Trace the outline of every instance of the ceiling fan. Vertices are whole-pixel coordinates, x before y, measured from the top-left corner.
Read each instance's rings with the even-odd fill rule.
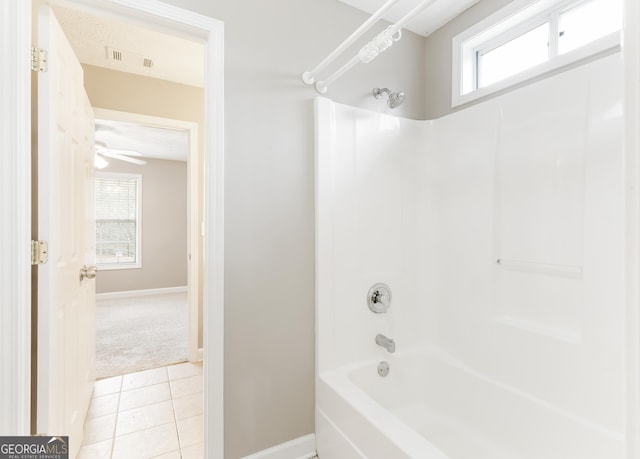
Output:
[[[95,146],[96,157],[95,162],[95,166],[100,169],[105,168],[109,164],[105,157],[107,157],[123,161],[139,165],[143,165],[147,162],[135,157],[143,157],[140,153],[132,150],[118,149],[114,149],[108,148],[104,142],[96,141]]]

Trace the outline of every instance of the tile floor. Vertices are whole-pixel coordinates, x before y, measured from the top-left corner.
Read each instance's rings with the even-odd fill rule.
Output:
[[[100,380],[95,383],[93,396],[85,423],[85,440],[76,459],[180,459],[203,458],[203,391],[202,364],[183,363]]]

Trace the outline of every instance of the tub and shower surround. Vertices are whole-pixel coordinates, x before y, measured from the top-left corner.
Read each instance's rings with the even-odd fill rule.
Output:
[[[407,120],[337,104],[325,99],[317,99],[317,381],[316,420],[318,452],[334,459],[366,458],[485,459],[625,459],[624,211],[622,69],[620,53],[615,53],[431,122]],[[367,308],[366,293],[378,281],[389,285],[394,296],[387,314],[374,314]],[[392,354],[374,342],[378,332],[396,341],[396,352]],[[389,362],[389,375],[381,378],[375,371],[380,361]]]

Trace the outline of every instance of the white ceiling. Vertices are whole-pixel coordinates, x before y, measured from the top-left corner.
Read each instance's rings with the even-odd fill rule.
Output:
[[[480,0],[437,0],[412,20],[405,28],[420,35],[427,36],[465,10]],[[397,4],[392,7],[382,18],[388,21],[394,23],[406,15],[408,12],[419,4],[422,0],[400,0]],[[337,0],[371,14],[375,13],[387,0]]]
[[[94,16],[86,12],[54,7],[54,11],[76,55],[81,63],[199,87],[204,87],[204,44],[107,18]],[[112,48],[121,52],[123,57],[122,62],[110,59]],[[150,68],[142,65],[145,58],[154,62]]]
[[[108,149],[120,149],[136,151],[146,158],[181,161],[187,161],[189,150],[189,140],[188,131],[162,128],[126,122],[96,119],[95,141],[104,143]],[[108,162],[113,160],[107,157]]]

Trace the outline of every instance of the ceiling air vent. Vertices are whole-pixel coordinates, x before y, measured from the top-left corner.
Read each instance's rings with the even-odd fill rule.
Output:
[[[112,48],[107,48],[108,57],[110,60],[119,61],[123,61],[123,55],[122,51]]]
[[[143,67],[149,69],[153,67],[154,63],[153,59],[144,56],[140,54],[124,50],[117,49],[112,47],[106,47],[107,60],[120,63],[130,71],[134,71],[135,68]]]

